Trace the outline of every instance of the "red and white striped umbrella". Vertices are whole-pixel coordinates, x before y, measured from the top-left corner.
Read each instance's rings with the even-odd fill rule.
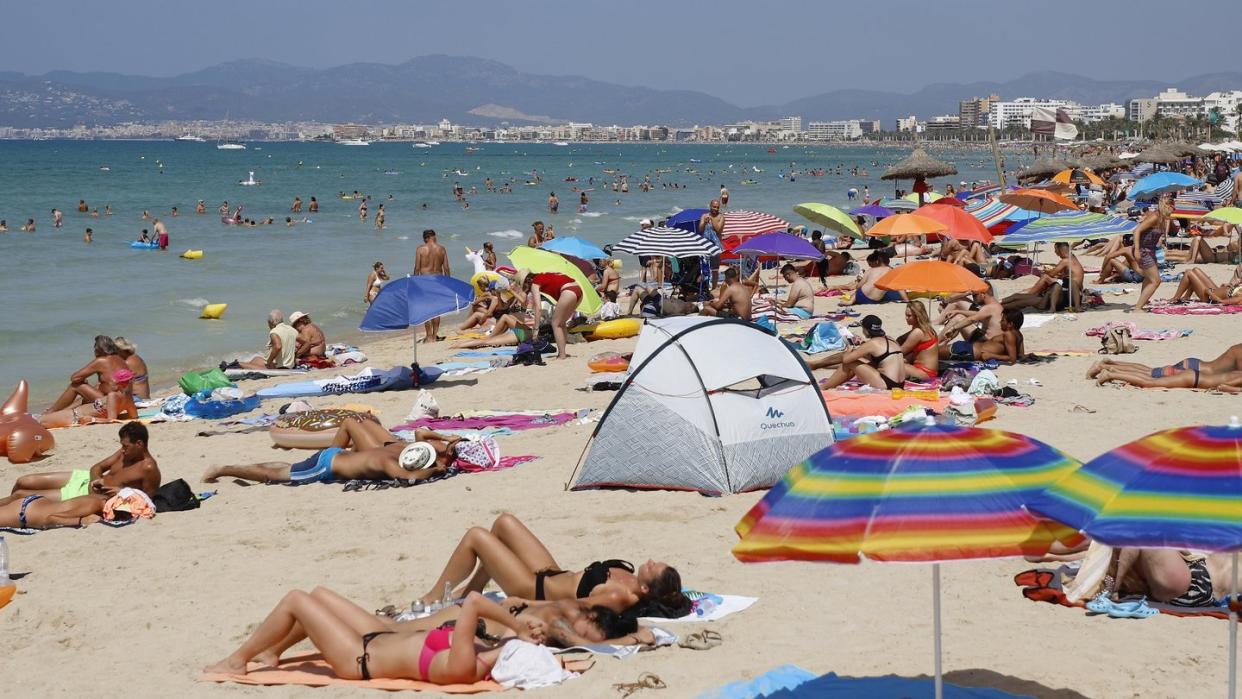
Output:
[[[790,226],[789,222],[779,217],[762,212],[754,211],[729,211],[724,214],[725,222],[725,228],[724,235],[744,237],[754,235],[773,232],[785,232]]]

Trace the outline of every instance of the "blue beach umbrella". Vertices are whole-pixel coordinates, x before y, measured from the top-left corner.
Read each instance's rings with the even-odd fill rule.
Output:
[[[877,204],[872,204],[855,208],[847,212],[852,216],[870,216],[877,219],[883,218],[891,216],[895,213],[893,210]]]
[[[685,209],[669,217],[664,226],[693,232],[697,232],[697,225],[699,220],[703,214],[708,213],[708,209],[699,208],[697,209]]]
[[[474,287],[467,282],[443,275],[410,276],[390,282],[379,293],[365,315],[359,329],[367,332],[402,330],[469,307],[475,296]]]
[[[542,247],[547,250],[584,259],[602,259],[608,256],[600,247],[576,237],[558,237],[543,243]]]
[[[1131,189],[1128,195],[1131,200],[1144,199],[1153,199],[1165,194],[1203,185],[1203,181],[1180,173],[1165,171],[1146,176],[1136,182]]]

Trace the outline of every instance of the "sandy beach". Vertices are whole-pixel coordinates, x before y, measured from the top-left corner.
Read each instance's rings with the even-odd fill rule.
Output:
[[[463,531],[508,510],[529,524],[564,566],[575,569],[597,559],[666,560],[679,568],[687,587],[761,598],[752,608],[709,625],[724,636],[724,645],[706,652],[670,647],[622,660],[601,657],[583,677],[531,696],[616,697],[611,685],[655,672],[669,689],[634,696],[685,697],[789,663],[845,675],[930,675],[932,668],[930,567],[867,563],[857,567],[795,563],[745,565],[732,558],[733,526],[762,493],[713,498],[674,492],[566,491],[566,484],[595,424],[575,424],[500,437],[504,454],[540,457],[507,471],[469,475],[407,489],[345,493],[338,484],[295,487],[198,482],[208,465],[302,458],[273,448],[267,433],[196,437],[211,424],[203,421],[152,425],[150,450],[158,459],[166,481],[183,477],[198,491],[219,491],[197,511],[163,514],[128,528],[93,527],[8,537],[12,570],[25,573],[13,603],[0,614],[0,633],[8,643],[0,667],[6,686],[28,696],[83,696],[123,686],[129,695],[202,697],[357,696],[357,690],[249,687],[195,682],[200,668],[232,651],[286,590],[324,585],[367,607],[405,605],[429,588]],[[1010,560],[943,565],[944,657],[946,680],[1040,696],[1151,697],[1217,696],[1224,691],[1226,626],[1221,620],[1160,617],[1139,622],[1087,617],[1082,611],[1027,601],[1010,578],[1030,565]],[[1239,411],[1236,397],[1197,391],[1099,387],[1083,377],[1094,356],[1073,356],[1038,365],[1002,367],[997,373],[1037,399],[1033,407],[1002,407],[988,427],[1014,430],[1047,442],[1084,461],[1153,431],[1175,425],[1224,422]],[[431,389],[445,416],[467,409],[549,410],[591,408],[597,416],[615,394],[582,390],[587,358],[601,351],[631,351],[633,338],[570,346],[571,359],[439,381]],[[1027,350],[1099,348],[1083,331],[1111,320],[1129,319],[1144,327],[1193,329],[1188,338],[1139,343],[1135,360],[1160,366],[1187,356],[1213,357],[1237,339],[1235,319],[1122,313],[1135,299],[1135,284],[1124,295],[1104,294],[1106,306],[1025,331]],[[35,464],[4,465],[0,488],[27,473],[85,468],[115,449],[115,424],[58,430],[55,454]],[[310,399],[315,408],[361,402],[376,408],[386,426],[403,422],[415,391]],[[368,343],[369,366],[386,367],[409,362],[409,334]],[[893,329],[903,327],[901,304],[867,307]],[[430,364],[454,352],[445,343],[420,348],[420,362]],[[1029,286],[1029,279],[997,283],[1002,294]],[[700,629],[701,623],[664,626],[681,635]],[[1228,267],[1206,266],[1213,279],[1228,277]],[[837,302],[820,298],[818,311],[834,309]],[[1168,297],[1176,285],[1165,283],[1157,297]],[[251,391],[272,381],[242,384]]]

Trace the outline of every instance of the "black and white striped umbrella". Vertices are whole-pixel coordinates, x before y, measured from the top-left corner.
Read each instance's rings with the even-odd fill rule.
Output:
[[[663,227],[654,227],[631,234],[613,247],[614,251],[619,251],[638,256],[688,257],[721,255],[722,251],[719,246],[698,234],[675,228]]]

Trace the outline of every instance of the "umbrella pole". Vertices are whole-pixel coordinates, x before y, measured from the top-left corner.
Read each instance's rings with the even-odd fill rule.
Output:
[[[1242,604],[1242,599],[1239,598],[1239,551],[1234,551],[1232,557],[1232,579],[1229,612],[1229,670],[1228,695],[1229,699],[1237,699],[1237,657],[1238,651],[1237,647],[1238,619],[1237,605]]]
[[[934,669],[935,675],[934,679],[935,699],[943,699],[943,687],[941,657],[941,607],[940,580],[940,565],[937,561],[932,567],[933,581],[934,648]]]

